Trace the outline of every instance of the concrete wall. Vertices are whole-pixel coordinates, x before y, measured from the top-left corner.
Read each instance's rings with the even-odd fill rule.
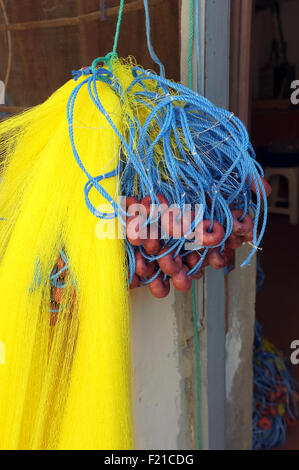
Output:
[[[226,448],[230,450],[247,450],[252,448],[252,407],[253,385],[252,362],[254,331],[256,278],[256,260],[254,256],[250,267],[239,268],[240,264],[245,260],[251,248],[245,245],[236,251],[236,268],[228,275],[227,284],[229,296],[228,301],[228,331],[226,337]]]
[[[168,450],[196,448],[194,430],[194,393],[193,389],[194,335],[192,324],[192,313],[188,296],[172,291],[166,299],[155,299],[146,288],[140,288],[131,293],[132,313],[132,344],[134,367],[134,397],[135,419],[135,437],[136,449],[164,449]]]

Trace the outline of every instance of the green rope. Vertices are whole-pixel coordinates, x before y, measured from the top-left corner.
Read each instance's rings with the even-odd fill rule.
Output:
[[[188,68],[189,84],[189,88],[192,89],[193,87],[193,83],[192,62],[193,45],[194,39],[194,0],[190,0],[190,32],[189,30],[190,37],[189,41],[188,62]]]
[[[117,53],[116,52],[118,41],[120,28],[122,17],[124,5],[124,0],[121,0],[120,2],[120,6],[118,15],[118,19],[116,29],[114,40],[113,51],[113,53]]]
[[[193,318],[193,322],[195,341],[196,367],[196,390],[197,412],[197,446],[199,451],[201,449],[200,430],[200,373],[199,350],[199,339],[198,335],[197,314],[196,310],[195,289],[195,283],[193,279],[192,284],[192,300]],[[194,0],[190,0],[190,35],[189,40],[188,63],[188,68],[189,88],[192,89],[193,87],[193,80],[192,59],[194,36]]]
[[[113,50],[104,56],[99,57],[93,60],[91,68],[92,68],[92,72],[95,73],[96,71],[97,65],[100,63],[108,64],[110,70],[112,73],[112,63],[111,65],[112,60],[116,58],[117,56],[117,51],[116,53],[117,48],[120,29],[120,28],[122,17],[124,6],[124,0],[120,0],[120,4],[117,23],[116,28],[114,39]]]
[[[202,449],[201,448],[200,431],[200,374],[199,351],[199,345],[198,330],[196,310],[195,289],[195,283],[196,282],[192,281],[192,295],[193,317],[193,322],[195,337],[196,362],[196,388],[197,410],[197,442],[198,450]]]
[[[95,73],[98,63],[101,63],[108,64],[110,70],[112,73],[112,68],[111,61],[112,59],[117,57],[117,53],[113,52],[109,52],[111,53],[106,54],[106,56],[99,57],[93,60],[91,68],[92,68],[92,73]]]

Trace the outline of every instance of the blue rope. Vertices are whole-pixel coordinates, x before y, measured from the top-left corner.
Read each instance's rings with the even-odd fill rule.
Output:
[[[253,361],[254,384],[253,403],[253,450],[265,450],[282,446],[285,442],[288,423],[288,419],[295,421],[298,417],[295,393],[299,391],[299,384],[294,380],[290,374],[290,368],[282,355],[269,350],[264,346],[261,326],[256,320],[255,325],[255,331]],[[267,427],[263,428],[265,420]]]
[[[76,81],[81,75],[85,77],[74,89],[69,99],[67,110],[70,140],[75,158],[79,166],[86,176],[87,180],[84,191],[87,206],[94,216],[105,219],[112,219],[117,216],[124,225],[126,213],[120,206],[105,190],[101,184],[104,179],[118,175],[121,183],[121,195],[126,196],[136,195],[140,199],[149,194],[157,202],[156,193],[164,194],[169,203],[176,203],[183,213],[185,204],[201,204],[203,208],[202,218],[210,220],[212,229],[214,221],[220,222],[225,230],[225,236],[219,245],[222,249],[232,231],[233,223],[230,205],[243,211],[243,217],[248,213],[254,213],[253,249],[242,265],[248,265],[263,236],[266,224],[267,210],[266,194],[261,179],[263,171],[257,162],[245,128],[239,119],[226,110],[217,107],[205,98],[184,86],[168,80],[163,76],[136,67],[132,67],[132,81],[127,89],[123,91],[116,76],[106,68],[89,68],[73,73]],[[111,126],[121,142],[121,162],[114,170],[102,175],[93,176],[87,171],[75,145],[73,119],[75,100],[83,87],[87,87],[93,103]],[[137,104],[148,109],[148,115],[143,124],[128,116],[129,132],[124,136],[115,126],[102,104],[96,85],[100,81],[112,88],[122,102],[125,95],[132,95]],[[95,208],[88,197],[91,190],[95,190],[111,204],[111,212],[104,213]],[[250,187],[252,182],[261,189],[262,195],[257,190],[256,201],[252,200]],[[188,275],[197,272],[204,260],[204,255],[199,264]],[[164,240],[164,246],[172,247],[175,243],[171,240]],[[192,231],[201,218],[197,218],[191,225]],[[150,261],[157,260],[158,256],[149,256]],[[163,155],[163,159],[157,158],[157,154]],[[207,204],[207,195],[212,203]],[[183,242],[183,237],[175,246]],[[148,223],[153,222],[149,216]]]
[[[147,44],[150,55],[153,61],[159,66],[160,70],[160,75],[165,78],[165,70],[164,66],[156,54],[152,46],[150,38],[150,30],[151,32],[150,25],[150,17],[149,13],[148,2],[147,0],[142,0],[144,1],[144,5],[146,22],[146,30]]]

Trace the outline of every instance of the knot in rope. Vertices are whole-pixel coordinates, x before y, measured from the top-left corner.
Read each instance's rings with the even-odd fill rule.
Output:
[[[112,60],[117,58],[117,53],[112,51],[113,52],[110,52],[104,56],[96,58],[92,63],[91,68],[92,73],[95,74],[97,69],[97,65],[100,63],[103,63],[108,65],[110,71],[112,72],[112,63],[111,65]]]
[[[79,70],[74,70],[72,71],[72,75],[75,81],[77,81],[79,77],[81,77],[83,75],[90,75],[91,73],[91,67],[83,67]]]

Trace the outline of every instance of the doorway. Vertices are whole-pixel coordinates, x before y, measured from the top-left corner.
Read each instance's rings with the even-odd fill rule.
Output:
[[[299,2],[292,0],[256,0],[254,5],[252,29],[251,90],[249,123],[251,130],[251,137],[258,159],[271,181],[272,191],[269,201],[267,230],[262,245],[263,249],[258,256],[265,278],[256,300],[256,317],[263,329],[264,336],[276,346],[289,361],[292,352],[291,343],[299,337],[298,277],[299,253],[297,242],[299,237],[298,200],[297,186],[299,181],[299,106],[293,103],[292,97],[294,82],[299,75],[299,56],[296,50],[298,39],[297,19],[299,15]],[[294,427],[288,427],[286,442],[282,449],[299,449],[299,424]],[[299,380],[299,366],[293,365],[291,371],[292,376]]]

